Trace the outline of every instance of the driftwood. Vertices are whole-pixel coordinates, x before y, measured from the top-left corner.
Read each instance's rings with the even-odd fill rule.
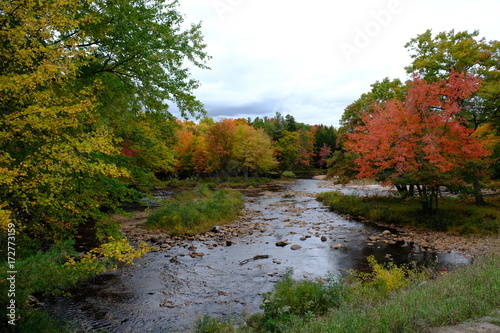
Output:
[[[269,257],[269,255],[256,255],[252,258],[246,259],[240,262],[240,263],[238,264],[243,265],[251,261],[259,260],[264,259],[270,258]]]

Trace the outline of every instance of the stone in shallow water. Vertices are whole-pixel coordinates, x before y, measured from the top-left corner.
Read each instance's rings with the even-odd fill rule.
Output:
[[[291,248],[291,250],[298,250],[302,248],[300,245],[294,244],[296,245],[292,245]]]
[[[291,243],[288,242],[286,241],[278,241],[275,245],[279,247],[283,247]]]

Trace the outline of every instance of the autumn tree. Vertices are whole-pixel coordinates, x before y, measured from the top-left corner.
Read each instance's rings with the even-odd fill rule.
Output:
[[[371,91],[364,93],[358,99],[346,107],[340,121],[341,126],[339,131],[345,133],[351,133],[355,127],[362,124],[360,116],[361,113],[372,112],[374,103],[380,103],[392,99],[397,99],[404,100],[407,87],[398,79],[390,80],[389,78],[385,78],[381,81],[377,81],[371,85]]]
[[[15,223],[24,236],[48,244],[71,238],[81,223],[92,221],[104,229],[105,214],[116,210],[123,201],[133,199],[134,193],[127,185],[134,180],[132,172],[138,166],[167,172],[173,168],[172,131],[169,124],[168,101],[173,101],[183,113],[203,113],[201,104],[191,93],[199,84],[191,78],[183,62],[187,60],[204,69],[206,57],[199,24],[183,30],[183,16],[177,11],[178,1],[165,4],[160,1],[69,1],[65,0],[43,1],[3,1],[0,25],[0,127],[0,189],[1,193],[0,216],[3,231],[9,221]]]
[[[227,180],[229,179],[229,175],[231,168],[231,160],[234,143],[234,137],[236,130],[236,126],[233,120],[229,119],[224,120],[216,123],[208,128],[207,134],[208,162],[208,169],[213,172],[217,172],[221,176]]]
[[[243,124],[237,127],[234,137],[234,142],[232,154],[232,157],[237,164],[237,166],[243,170],[245,180],[248,180],[249,171],[254,171],[256,176],[259,172],[269,172],[277,166],[277,162],[274,156],[274,148],[270,138],[262,129],[256,129],[249,125]]]
[[[431,29],[411,40],[405,46],[409,51],[413,60],[412,64],[406,67],[407,73],[419,72],[427,81],[432,82],[447,77],[451,71],[473,74],[482,81],[481,87],[472,95],[469,103],[465,103],[462,107],[462,116],[469,121],[470,126],[475,128],[486,122],[493,122],[498,129],[500,125],[500,42],[496,41],[488,41],[484,38],[479,38],[479,31],[475,29],[472,33],[465,31],[458,32],[454,30],[439,33],[433,36]]]
[[[319,150],[318,157],[318,164],[321,169],[325,167],[327,164],[328,160],[332,154],[332,150],[329,146],[324,143],[322,148]]]
[[[314,155],[316,164],[321,168],[325,167],[328,159],[331,155],[337,148],[337,129],[332,126],[318,125],[314,125],[311,129],[314,136]]]
[[[478,160],[490,154],[478,141],[471,137],[472,130],[463,125],[463,119],[459,116],[461,103],[472,95],[479,88],[479,80],[473,76],[452,72],[448,79],[429,83],[415,75],[404,101],[393,99],[380,104],[375,104],[373,112],[361,112],[362,125],[356,127],[355,132],[348,135],[347,148],[358,155],[356,162],[358,166],[358,178],[373,178],[396,185],[400,190],[412,185],[417,187],[424,211],[430,212],[438,209],[437,200],[440,186],[449,184],[457,177],[459,170],[464,168],[465,163]]]
[[[300,148],[299,156],[297,160],[294,165],[297,167],[308,168],[312,167],[311,163],[315,154],[315,150],[314,135],[311,131],[301,130],[297,131],[299,140],[298,139],[298,144]]]
[[[433,35],[431,29],[411,40],[405,46],[409,51],[413,60],[412,64],[406,67],[407,73],[420,72],[425,80],[432,82],[448,77],[451,71],[462,72],[473,75],[482,81],[478,90],[462,103],[460,115],[467,121],[467,126],[476,129],[485,124],[492,124],[491,133],[498,136],[500,130],[500,42],[495,40],[488,41],[484,38],[480,38],[477,30],[472,32],[451,30],[447,32],[441,32]],[[500,177],[500,172],[496,171],[494,159],[484,159],[482,168],[489,167],[493,177]],[[498,156],[500,152],[498,147],[493,147],[494,152],[492,156]],[[477,193],[479,186],[479,178],[475,182]],[[473,170],[470,170],[470,174],[479,174]]]
[[[301,147],[299,143],[299,134],[296,132],[290,132],[285,130],[283,133],[283,137],[279,139],[276,143],[276,149],[277,155],[276,157],[280,164],[281,173],[292,168],[297,162],[300,156],[301,151]]]
[[[2,230],[6,230],[6,221],[13,221],[19,230],[23,230],[23,236],[48,242],[71,238],[79,224],[86,219],[98,220],[102,215],[100,209],[104,203],[112,207],[122,195],[106,195],[106,189],[119,178],[128,176],[128,172],[111,161],[116,156],[121,155],[116,140],[109,128],[98,122],[93,89],[75,89],[79,68],[88,61],[89,53],[78,47],[83,41],[81,36],[70,33],[77,27],[91,19],[77,15],[79,3],[60,1],[47,2],[28,1],[15,1],[6,3],[2,10],[2,19],[0,27],[0,68],[0,97],[1,123],[0,145],[1,149],[0,167],[3,171],[0,207],[7,211],[8,220],[2,221]]]

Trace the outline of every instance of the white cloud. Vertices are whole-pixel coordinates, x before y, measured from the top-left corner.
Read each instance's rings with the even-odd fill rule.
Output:
[[[406,79],[404,68],[412,62],[404,46],[409,40],[431,28],[434,33],[454,29],[458,31],[479,29],[487,39],[500,39],[500,23],[497,17],[500,7],[498,0],[479,0],[474,2],[463,0],[369,0],[347,1],[315,0],[308,2],[293,0],[186,0],[181,3],[180,11],[185,14],[188,22],[201,22],[208,53],[214,57],[209,63],[210,71],[193,69],[193,77],[201,81],[202,87],[194,93],[205,104],[210,116],[241,117],[272,116],[276,111],[292,114],[297,121],[313,124],[320,123],[337,126],[345,107],[370,89],[370,84],[388,77]],[[352,53],[346,53],[344,45],[350,45]]]

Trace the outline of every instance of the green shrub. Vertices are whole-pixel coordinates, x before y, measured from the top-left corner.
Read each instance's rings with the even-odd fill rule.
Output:
[[[158,228],[166,231],[173,235],[191,235],[205,232],[215,225],[219,225],[231,221],[238,216],[243,206],[243,198],[240,192],[223,189],[212,192],[205,184],[191,191],[185,191],[168,200],[164,206],[158,210],[151,213],[149,217],[146,225],[151,228]]]
[[[225,319],[217,318],[206,315],[201,319],[196,322],[195,331],[197,333],[216,333],[231,332],[235,332],[236,328],[231,319]]]
[[[285,171],[281,174],[281,178],[290,179],[295,179],[296,177],[295,173],[294,173],[291,171]]]
[[[306,280],[302,281],[297,281],[292,278],[292,270],[288,270],[282,279],[277,283],[272,291],[264,295],[263,303],[261,306],[264,312],[261,322],[262,327],[267,330],[274,331],[285,331],[290,323],[302,319],[309,320],[316,316],[325,314],[329,309],[339,306],[343,299],[343,285],[332,278],[327,279],[327,283],[321,280],[311,281]]]

